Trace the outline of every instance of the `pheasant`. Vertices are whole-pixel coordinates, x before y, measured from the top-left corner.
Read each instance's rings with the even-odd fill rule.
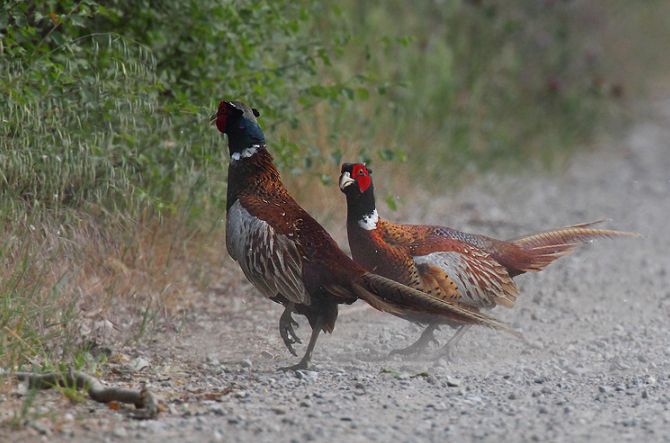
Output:
[[[256,119],[259,113],[240,102],[222,101],[212,119],[219,131],[227,135],[230,158],[228,173],[226,234],[226,244],[229,255],[238,263],[248,280],[266,297],[285,306],[279,322],[280,334],[286,347],[293,355],[297,355],[292,345],[300,341],[294,330],[293,312],[306,316],[313,331],[305,353],[297,365],[282,369],[304,369],[308,367],[319,333],[333,331],[337,317],[339,304],[350,304],[360,298],[378,310],[394,313],[403,312],[416,319],[443,318],[453,322],[474,323],[518,334],[493,318],[464,308],[449,300],[444,301],[386,278],[369,272],[348,257],[325,230],[288,193],[273,162],[273,158],[266,147],[264,135]]]
[[[464,308],[476,312],[498,306],[512,307],[518,295],[518,289],[512,278],[526,272],[540,271],[557,259],[571,253],[581,244],[598,237],[636,236],[636,233],[591,228],[598,222],[579,224],[504,241],[439,226],[396,224],[380,218],[376,209],[371,172],[363,163],[351,164],[342,164],[339,185],[347,200],[347,232],[352,258],[370,271],[425,292],[443,300],[455,302]],[[442,323],[459,329],[435,357],[453,357],[453,349],[470,325],[454,323],[449,319],[437,319],[429,324],[418,340],[407,348],[392,351],[392,353],[407,354],[423,350],[431,342],[437,343],[433,333]]]

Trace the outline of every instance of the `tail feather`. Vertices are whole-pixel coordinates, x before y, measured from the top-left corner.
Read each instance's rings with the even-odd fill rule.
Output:
[[[439,299],[423,292],[394,281],[372,273],[365,273],[352,285],[354,291],[358,296],[376,309],[402,317],[413,318],[420,318],[439,317],[465,324],[476,324],[506,332],[518,338],[523,338],[521,334],[504,323],[497,320],[493,317],[461,306],[455,303]]]
[[[633,237],[639,236],[639,234],[632,232],[592,228],[593,225],[601,223],[606,220],[598,220],[593,222],[574,225],[529,235],[509,241],[520,248],[527,254],[527,263],[519,270],[524,272],[535,271],[540,271],[557,259],[570,254],[579,246],[598,238]]]

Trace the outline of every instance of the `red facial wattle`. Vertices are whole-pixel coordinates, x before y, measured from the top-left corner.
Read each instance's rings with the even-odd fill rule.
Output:
[[[221,133],[225,132],[228,114],[228,102],[222,101],[219,106],[216,117],[216,126]]]
[[[361,193],[365,192],[371,185],[371,178],[368,171],[365,166],[366,165],[358,164],[353,166],[351,177],[356,180],[359,187]]]

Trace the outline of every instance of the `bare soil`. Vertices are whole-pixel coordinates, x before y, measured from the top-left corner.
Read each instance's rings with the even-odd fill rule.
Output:
[[[490,175],[454,195],[415,198],[390,218],[411,222],[434,223],[505,238],[550,228],[607,217],[614,220],[607,226],[640,232],[643,238],[596,242],[540,273],[517,278],[522,293],[514,309],[497,308],[493,313],[522,331],[537,349],[490,330],[473,328],[461,341],[455,361],[432,361],[429,355],[413,358],[387,357],[389,350],[407,345],[419,336],[420,328],[357,303],[342,309],[335,333],[319,338],[312,371],[278,372],[276,368],[297,362],[284,348],[276,328],[281,308],[261,298],[234,267],[211,292],[203,293],[184,319],[166,326],[140,346],[115,348],[105,380],[129,387],[145,382],[161,398],[164,409],[157,420],[137,421],[128,417],[133,408],[113,408],[88,401],[73,403],[58,392],[40,392],[33,408],[37,414],[23,430],[0,429],[1,441],[256,441],[260,442],[519,441],[670,441],[670,133],[670,100],[656,102],[645,119],[614,145],[578,155],[562,173],[551,176],[501,177]],[[19,386],[0,406],[1,418],[10,417],[26,395]],[[309,328],[302,318],[298,333],[307,341]],[[445,329],[437,334],[443,343],[453,332]],[[347,244],[341,230],[337,230],[341,245]]]

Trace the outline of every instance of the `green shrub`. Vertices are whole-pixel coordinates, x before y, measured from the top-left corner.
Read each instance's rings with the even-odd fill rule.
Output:
[[[335,31],[325,43],[309,33],[310,18],[319,7],[316,1],[297,2],[285,1],[168,1],[164,2],[86,1],[37,2],[16,0],[3,3],[1,11],[0,93],[8,99],[0,104],[4,124],[0,130],[0,163],[3,199],[14,207],[80,207],[87,202],[107,208],[133,210],[146,206],[161,210],[174,210],[178,202],[190,201],[193,208],[220,207],[226,192],[222,173],[227,157],[221,136],[209,126],[208,119],[222,97],[246,99],[262,110],[264,122],[270,133],[279,122],[287,121],[295,125],[302,109],[324,99],[346,98],[343,84],[322,85],[318,73],[347,35]],[[277,143],[274,147],[280,160],[290,164],[298,154],[293,145]]]
[[[386,77],[366,106],[349,106],[350,119],[332,119],[333,134],[346,134],[341,145],[354,144],[367,148],[363,155],[374,159],[397,159],[400,151],[410,158],[412,175],[425,183],[444,184],[445,179],[493,167],[525,167],[534,163],[548,164],[575,149],[598,129],[620,87],[606,72],[606,55],[597,51],[608,17],[605,5],[581,6],[574,2],[523,0],[509,1],[452,1],[410,2],[393,1],[347,2],[342,7],[349,12],[351,32],[362,51],[348,54],[339,66],[339,78],[345,78],[360,66]]]

